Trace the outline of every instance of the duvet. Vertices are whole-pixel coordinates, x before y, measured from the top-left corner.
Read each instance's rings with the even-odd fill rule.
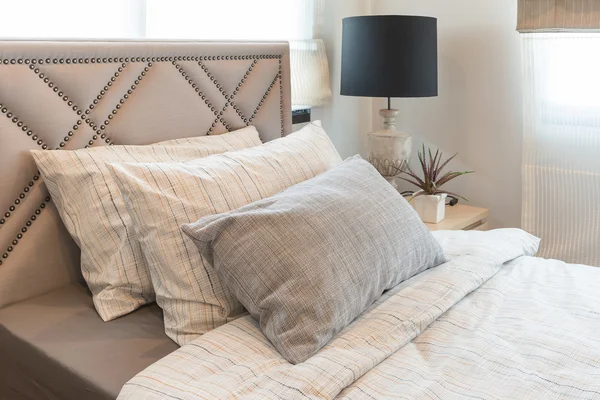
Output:
[[[539,242],[536,238],[516,228],[485,232],[439,232],[435,234],[451,261],[416,276],[389,291],[312,358],[301,364],[290,365],[278,354],[250,316],[242,317],[206,334],[144,370],[122,387],[119,399],[391,399],[443,399],[460,398],[489,399],[546,398],[583,399],[600,398],[600,269],[534,258]]]

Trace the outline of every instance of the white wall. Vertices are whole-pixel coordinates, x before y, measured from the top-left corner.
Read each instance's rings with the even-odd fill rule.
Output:
[[[432,16],[438,18],[439,97],[426,99],[394,99],[392,105],[401,110],[397,128],[411,133],[414,138],[414,155],[421,142],[440,148],[448,155],[459,152],[457,159],[450,167],[455,170],[476,170],[475,174],[459,178],[447,188],[457,191],[469,199],[471,204],[490,208],[492,227],[520,227],[521,199],[522,97],[521,82],[520,40],[516,30],[517,0],[376,0],[366,1],[326,0],[325,24],[327,28],[325,38],[328,48],[334,96],[331,106],[314,112],[315,118],[323,118],[325,126],[342,155],[346,156],[359,152],[366,156],[366,133],[379,127],[381,123],[378,110],[386,106],[383,99],[370,100],[339,96],[341,37],[341,19],[345,16],[367,14],[399,14]]]
[[[342,19],[347,16],[364,15],[370,14],[371,8],[371,0],[324,0],[324,14],[322,27],[320,32],[326,46],[329,64],[333,96],[331,104],[312,110],[312,120],[321,119],[326,130],[343,158],[359,153],[366,154],[366,133],[372,130],[371,99],[342,96],[340,94],[341,58],[342,30]]]

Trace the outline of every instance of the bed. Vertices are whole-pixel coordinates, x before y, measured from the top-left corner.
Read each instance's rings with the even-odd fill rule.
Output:
[[[288,46],[282,43],[112,42],[108,43],[0,42],[0,128],[0,205],[4,211],[0,226],[0,297],[0,399],[217,399],[242,398],[266,399],[509,398],[600,398],[600,303],[598,296],[600,269],[535,258],[540,240],[519,229],[428,233],[419,221],[419,231],[443,251],[444,261],[410,276],[381,295],[313,355],[300,362],[289,362],[275,346],[255,317],[240,314],[215,329],[188,339],[170,333],[164,315],[174,312],[156,290],[160,307],[151,302],[124,316],[105,323],[100,319],[80,272],[79,249],[67,231],[27,150],[130,144],[148,144],[171,139],[221,133],[255,124],[263,142],[272,143],[267,151],[258,146],[244,152],[207,157],[232,162],[265,158],[269,150],[277,155],[277,170],[290,171],[276,142],[283,136],[292,138]],[[327,150],[327,138],[310,153],[316,158]],[[180,170],[188,171],[205,162],[180,164]],[[204,230],[199,222],[183,231]],[[293,161],[308,158],[303,152]],[[306,139],[299,136],[295,148]],[[355,158],[344,162],[362,164]]]

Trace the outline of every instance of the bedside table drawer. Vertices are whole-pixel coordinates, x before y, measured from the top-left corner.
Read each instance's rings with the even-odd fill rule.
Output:
[[[478,230],[483,231],[490,230],[487,221],[489,213],[488,209],[459,204],[452,206],[446,206],[445,219],[438,224],[424,223],[431,231],[442,230]]]

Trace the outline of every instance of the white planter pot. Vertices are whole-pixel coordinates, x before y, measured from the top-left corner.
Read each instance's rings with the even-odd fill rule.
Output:
[[[445,215],[445,206],[446,194],[442,194],[438,195],[423,195],[412,198],[411,203],[421,218],[423,222],[432,223],[438,223],[444,219]]]

